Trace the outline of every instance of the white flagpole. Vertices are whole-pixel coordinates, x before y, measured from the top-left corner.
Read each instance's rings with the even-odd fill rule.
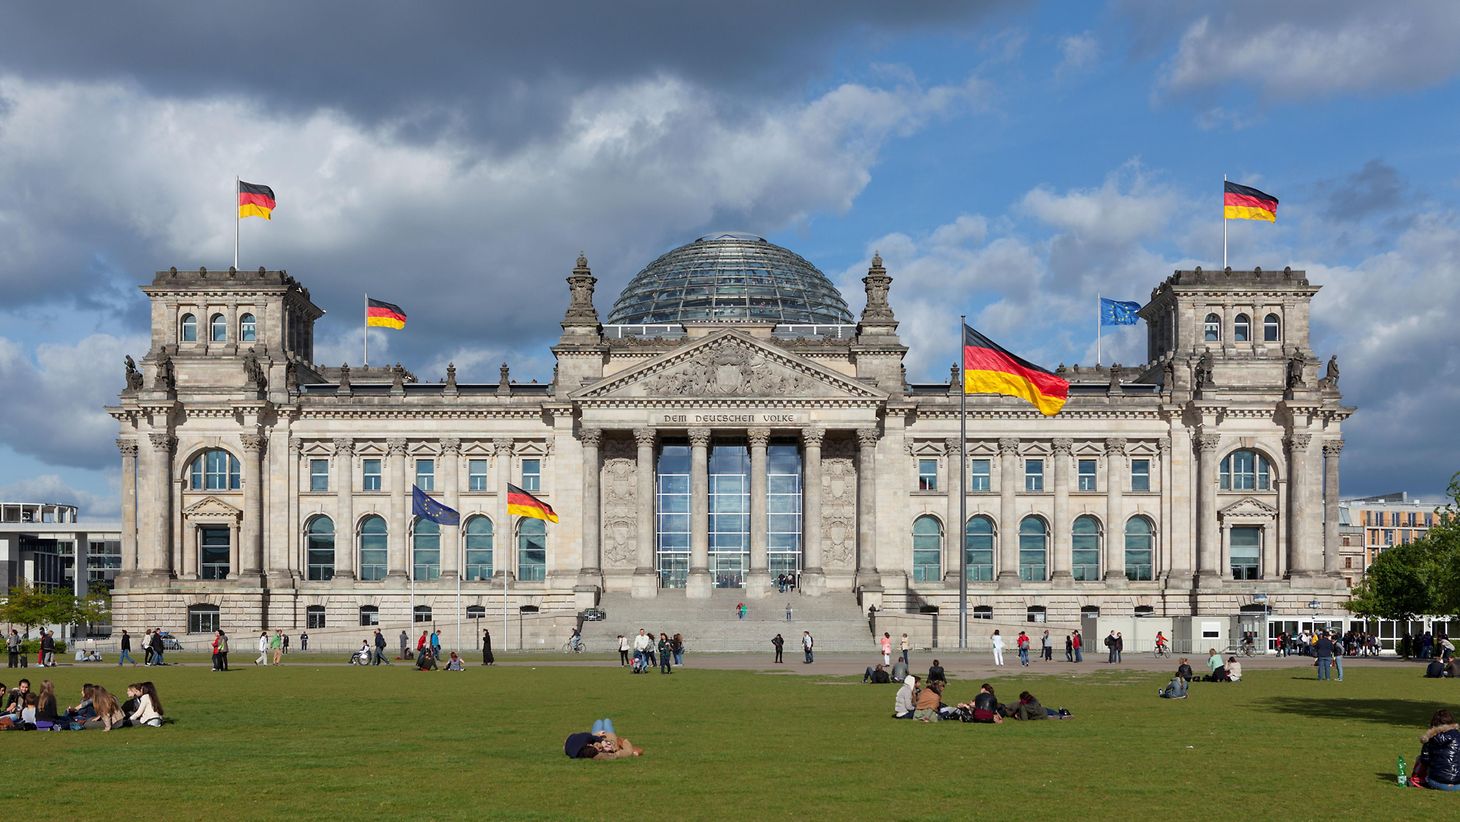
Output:
[[[1097,330],[1097,349],[1096,366],[1100,366],[1101,356],[1101,318],[1102,311],[1101,296],[1097,291],[1097,316],[1096,320]]]
[[[369,307],[368,293],[365,293],[365,310],[364,317],[365,323],[363,327],[363,336],[364,344],[363,363],[364,367],[368,369],[368,331],[369,327],[368,323],[369,315],[368,311]]]
[[[239,240],[241,229],[241,217],[239,213],[239,199],[241,191],[241,182],[240,177],[236,175],[235,182],[235,192],[233,200],[233,212],[235,216],[235,237],[234,260],[233,267],[237,271],[239,263]]]
[[[456,582],[456,649],[459,654],[465,653],[461,642],[461,578],[465,569],[464,556],[464,548],[459,519],[456,529],[457,552],[458,556]]]
[[[1228,221],[1225,215],[1225,185],[1227,181],[1227,174],[1223,175],[1224,186],[1223,199],[1224,203],[1223,208],[1223,262],[1222,267],[1224,271],[1228,266]]]
[[[504,650],[509,649],[509,596],[510,576],[506,568],[498,568],[494,571],[502,574],[503,586],[503,623],[502,646]],[[508,541],[506,556],[510,556],[513,532],[512,528],[513,518],[509,513],[507,520],[508,529],[507,533]],[[500,489],[500,493],[506,493],[506,489]]]
[[[968,650],[967,595],[968,590],[966,538],[967,506],[967,495],[966,478],[968,467],[967,445],[966,376],[966,361],[964,355],[964,338],[967,315],[961,315],[958,333],[958,345],[960,414],[959,447],[960,472],[958,489],[959,495],[959,576],[959,650]],[[950,528],[948,532],[951,538],[954,530]]]

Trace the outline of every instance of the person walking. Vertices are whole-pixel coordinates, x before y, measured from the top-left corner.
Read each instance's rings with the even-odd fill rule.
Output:
[[[431,632],[429,640],[433,660],[439,660],[441,657],[441,652],[440,631],[438,629]]]
[[[803,637],[802,641],[804,653],[804,660],[803,664],[811,664],[814,660],[814,656],[813,652],[814,646],[814,639],[808,630],[803,632]]]
[[[131,638],[127,631],[123,629],[120,641],[120,653],[118,667],[129,661],[134,666],[139,665],[131,655]]]
[[[793,614],[792,604],[788,601],[786,605],[785,612],[785,621],[789,623],[792,621],[792,612]]]
[[[484,629],[482,641],[483,653],[483,665],[488,666],[495,664],[495,660],[492,648],[492,642],[490,633],[488,629]]]
[[[779,633],[773,638],[772,642],[774,649],[774,664],[783,664],[783,652],[784,640],[781,634]]]
[[[994,662],[995,667],[1000,667],[1004,666],[1003,654],[1004,646],[1004,641],[999,630],[995,629],[991,638]]]
[[[1021,630],[1016,638],[1016,645],[1020,661],[1021,667],[1029,667],[1029,650],[1031,642],[1025,631]]]
[[[1074,661],[1073,652],[1073,633],[1067,635],[1065,645],[1065,653],[1066,661],[1071,663]]]
[[[379,628],[375,628],[373,637],[374,655],[371,665],[378,666],[383,663],[387,665],[391,664],[386,656],[386,652],[387,642]]]
[[[229,651],[229,639],[225,631],[220,628],[218,632],[219,636],[219,655],[221,663],[221,670],[227,672],[229,669],[228,655]]]
[[[48,631],[43,634],[41,642],[41,652],[42,658],[41,663],[43,667],[55,667],[55,647],[54,632]]]
[[[273,665],[278,666],[282,664],[283,643],[282,630],[276,629],[274,635],[270,640],[269,647],[272,653],[272,661]]]
[[[153,661],[152,658],[152,629],[145,629],[142,646],[144,654],[144,666],[151,666]]]
[[[151,634],[152,664],[156,666],[161,666],[165,665],[164,657],[165,653],[165,647],[160,628],[154,628]]]
[[[891,665],[891,642],[890,633],[884,632],[883,636],[880,640],[880,646],[883,659],[883,663],[886,667]]]
[[[1044,630],[1042,638],[1043,661],[1052,661],[1053,645],[1049,630]]]
[[[253,663],[257,666],[262,665],[267,667],[268,661],[269,641],[267,631],[261,631],[257,644],[259,654]]]
[[[1080,632],[1077,628],[1073,633],[1072,642],[1075,663],[1079,663],[1083,662],[1082,651],[1083,640]]]
[[[905,665],[910,665],[910,641],[907,633],[902,633],[899,643],[899,647],[902,661]]]
[[[621,668],[629,665],[629,643],[627,639],[624,635],[620,634],[617,636],[618,646],[618,651],[620,655],[621,663]]]

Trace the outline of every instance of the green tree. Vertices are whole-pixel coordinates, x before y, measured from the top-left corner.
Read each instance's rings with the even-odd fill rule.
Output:
[[[50,593],[30,585],[23,583],[11,589],[4,603],[0,605],[0,619],[8,623],[22,626],[28,634],[33,627],[53,623],[55,601]]]
[[[45,625],[80,625],[85,623],[107,621],[110,613],[110,597],[104,585],[93,585],[85,597],[78,599],[68,590],[59,588],[52,591],[46,591],[34,586],[23,584],[12,588],[4,603],[0,605],[0,621],[22,626],[29,632],[34,627]]]
[[[1362,582],[1355,589],[1349,603],[1349,610],[1359,615],[1398,620],[1407,620],[1419,615],[1450,616],[1460,614],[1460,472],[1452,478],[1448,491],[1450,502],[1438,509],[1436,521],[1423,537],[1410,543],[1386,548],[1370,565]]]
[[[1448,489],[1449,503],[1437,511],[1437,520],[1421,541],[1427,546],[1428,554],[1430,585],[1432,590],[1434,614],[1448,616],[1460,615],[1460,472],[1452,478]]]

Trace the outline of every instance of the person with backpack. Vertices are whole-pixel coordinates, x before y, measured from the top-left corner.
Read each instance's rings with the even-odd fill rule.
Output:
[[[1016,644],[1021,666],[1024,667],[1029,667],[1029,652],[1031,641],[1025,631],[1021,630],[1016,639]]]
[[[391,664],[387,658],[385,651],[387,644],[381,631],[377,628],[374,632],[374,658],[371,665],[378,666],[383,663],[387,665]]]

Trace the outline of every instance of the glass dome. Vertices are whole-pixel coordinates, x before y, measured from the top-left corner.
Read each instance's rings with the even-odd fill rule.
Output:
[[[656,324],[700,321],[793,324],[853,324],[852,315],[838,290],[814,265],[795,253],[750,234],[726,233],[705,236],[665,253],[638,273],[622,291],[607,319],[610,325]]]

